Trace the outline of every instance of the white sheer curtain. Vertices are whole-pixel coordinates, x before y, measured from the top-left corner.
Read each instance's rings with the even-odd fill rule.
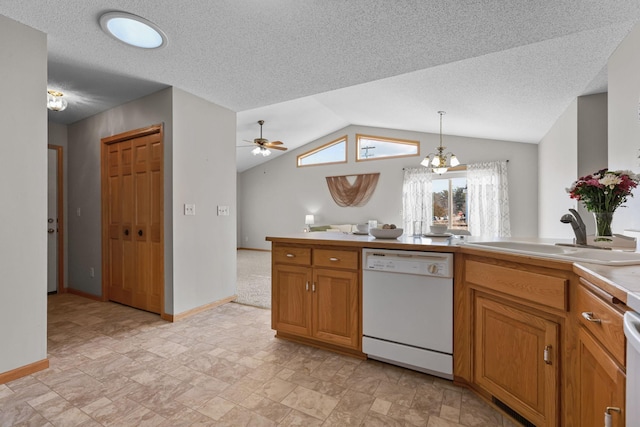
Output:
[[[467,199],[469,215],[469,230],[473,236],[501,237],[507,237],[511,236],[509,209],[507,174],[507,161],[497,161],[471,164],[467,165]]]
[[[416,233],[413,229],[415,221],[421,221],[423,226],[424,231],[431,222],[433,213],[432,202],[432,174],[428,168],[421,167],[419,168],[405,168],[404,172],[403,189],[403,219],[405,234]]]

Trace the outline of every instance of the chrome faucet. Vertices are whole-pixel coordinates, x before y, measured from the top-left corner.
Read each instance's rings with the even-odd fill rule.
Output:
[[[561,217],[560,221],[563,223],[569,223],[571,224],[576,237],[576,245],[587,245],[586,234],[586,227],[583,221],[578,212],[574,209],[568,209],[572,214],[566,214]]]

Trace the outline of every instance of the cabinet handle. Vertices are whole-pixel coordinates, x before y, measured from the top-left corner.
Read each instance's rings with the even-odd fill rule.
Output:
[[[597,323],[601,323],[601,319],[595,318],[593,314],[593,312],[582,312],[581,314],[584,319],[590,322]]]
[[[622,412],[620,408],[616,407],[606,407],[604,415],[604,426],[607,427],[613,427],[613,422],[612,418],[611,411],[614,411],[620,413]]]
[[[551,357],[550,352],[552,348],[552,346],[550,345],[546,345],[543,352],[543,358],[545,363],[549,365],[553,364],[552,363],[550,357]]]
[[[316,290],[316,284],[317,283],[313,282],[312,287],[312,292],[315,292]]]
[[[306,284],[305,288],[307,292],[308,290],[309,292],[309,281],[307,281]]]
[[[295,256],[294,254],[288,253],[287,252],[286,257],[290,258],[294,258]]]
[[[328,259],[331,260],[329,261],[336,262],[340,260],[341,259],[334,257],[332,257]]]

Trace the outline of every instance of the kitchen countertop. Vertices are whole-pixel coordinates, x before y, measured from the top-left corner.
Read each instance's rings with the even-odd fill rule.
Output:
[[[265,240],[282,243],[307,244],[311,243],[361,248],[395,249],[446,252],[453,253],[466,250],[464,242],[481,240],[467,236],[447,238],[433,237],[415,237],[403,235],[396,239],[377,239],[369,235],[357,235],[348,233],[328,232],[312,232],[308,233],[300,233],[284,236],[268,236]],[[573,263],[573,269],[576,274],[593,282],[618,299],[627,304],[629,308],[640,312],[640,265],[630,266],[611,266],[588,263]],[[531,238],[511,238],[498,240],[505,240],[534,243],[566,243],[567,241]],[[536,258],[571,264],[571,261],[566,261],[540,256],[535,257],[527,256],[527,258]],[[473,251],[483,251],[474,246]],[[508,255],[523,256],[514,253]]]

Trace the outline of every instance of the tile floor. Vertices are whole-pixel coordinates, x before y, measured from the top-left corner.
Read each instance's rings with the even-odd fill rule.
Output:
[[[0,386],[0,426],[7,426],[390,426],[514,426],[507,419],[469,392],[441,379],[374,361],[364,361],[276,339],[270,327],[270,310],[230,303],[175,323],[163,322],[158,316],[113,303],[102,303],[67,294],[49,296],[49,369]]]

